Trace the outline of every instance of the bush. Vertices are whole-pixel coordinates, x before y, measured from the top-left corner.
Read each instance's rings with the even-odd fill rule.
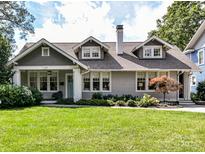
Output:
[[[43,99],[42,93],[37,89],[35,88],[28,88],[31,90],[33,98],[34,98],[34,101],[36,105],[39,104],[40,104],[40,103]]]
[[[56,103],[59,104],[71,104],[69,105],[74,104],[74,102],[72,98],[61,98],[63,99],[58,99]]]
[[[133,100],[128,100],[127,102],[128,106],[134,107],[137,106],[137,102]]]
[[[200,97],[195,93],[191,93],[191,100],[196,103],[198,101],[200,101]]]
[[[114,105],[113,101],[109,100],[98,99],[94,99],[88,100],[82,99],[76,102],[75,103],[75,104],[80,105],[88,105],[103,106],[113,106]]]
[[[63,98],[63,94],[62,91],[58,91],[58,92],[52,94],[52,98],[56,100],[62,99]]]
[[[118,100],[116,103],[116,105],[121,106],[126,106],[126,102],[122,100]]]
[[[95,93],[92,95],[92,99],[102,99],[103,98],[101,93]]]
[[[197,88],[196,87],[197,93],[197,98],[201,99],[199,100],[201,101],[205,101],[205,81],[201,81],[203,82],[199,82]]]
[[[1,102],[0,107],[3,108],[18,107],[22,107],[26,106],[37,105],[35,104],[39,102],[32,96],[32,94],[31,90],[28,89],[30,88],[23,86],[5,85],[0,85],[0,98]]]
[[[159,104],[160,101],[156,98],[149,96],[151,95],[145,94],[141,100],[137,102],[137,105],[141,107],[155,106]]]

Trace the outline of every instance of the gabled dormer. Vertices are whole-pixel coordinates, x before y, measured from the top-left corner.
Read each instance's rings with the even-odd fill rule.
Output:
[[[157,37],[154,36],[150,38],[138,46],[136,47],[132,50],[133,54],[137,56],[140,59],[165,59],[166,57],[166,51],[172,48],[173,48],[173,46]]]
[[[74,47],[73,48],[74,51],[77,55],[80,60],[90,60],[94,59],[97,60],[104,59],[104,55],[106,51],[107,52],[109,48],[107,45],[101,42],[95,38],[91,36],[89,37]]]

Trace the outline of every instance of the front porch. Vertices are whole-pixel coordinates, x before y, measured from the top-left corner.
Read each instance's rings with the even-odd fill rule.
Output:
[[[77,101],[82,98],[81,78],[81,74],[80,69],[78,66],[17,66],[15,67],[14,68],[15,74],[13,78],[13,83],[17,85],[22,85],[39,89],[42,92],[44,99],[50,99],[52,98],[52,94],[61,91],[63,95],[63,98],[70,98],[74,100],[75,101]]]

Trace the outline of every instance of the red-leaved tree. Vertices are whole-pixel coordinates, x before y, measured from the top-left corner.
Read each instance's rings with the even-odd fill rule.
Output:
[[[154,86],[156,89],[155,88],[156,92],[163,93],[164,99],[163,97],[165,103],[165,98],[166,94],[168,94],[170,92],[174,92],[180,89],[181,87],[182,89],[182,85],[175,80],[166,76],[160,76],[162,77],[157,77],[150,80],[149,84],[151,85],[149,86]]]

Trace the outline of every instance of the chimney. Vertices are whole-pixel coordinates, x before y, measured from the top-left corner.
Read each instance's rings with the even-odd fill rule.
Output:
[[[123,25],[117,25],[116,28],[117,37],[116,48],[116,54],[119,55],[123,54]]]

